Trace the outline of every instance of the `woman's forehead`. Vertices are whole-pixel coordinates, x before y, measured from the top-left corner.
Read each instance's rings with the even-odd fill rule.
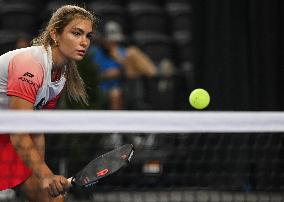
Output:
[[[70,21],[70,23],[65,27],[68,29],[80,29],[84,31],[85,32],[92,32],[93,30],[93,24],[91,20],[83,18],[77,18]]]

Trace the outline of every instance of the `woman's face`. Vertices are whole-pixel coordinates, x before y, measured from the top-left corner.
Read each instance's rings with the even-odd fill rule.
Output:
[[[58,52],[64,61],[65,60],[73,60],[77,61],[82,60],[90,44],[90,42],[92,34],[92,23],[90,20],[84,19],[74,19],[65,27],[63,33],[59,35],[57,35],[58,48]]]

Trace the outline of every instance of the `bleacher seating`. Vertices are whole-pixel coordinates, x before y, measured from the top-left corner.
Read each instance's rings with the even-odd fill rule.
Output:
[[[22,35],[26,35],[26,33],[16,32],[13,30],[0,30],[0,55],[1,55],[7,52],[15,49],[17,39],[19,39]]]
[[[190,4],[186,3],[169,2],[171,3],[167,3],[165,6],[166,11],[169,17],[171,28],[172,31],[189,30],[191,30],[192,24],[191,12],[191,8]]]
[[[163,0],[126,0],[128,4],[135,2],[136,3],[144,3],[156,5],[161,5],[163,2]]]
[[[148,3],[140,2],[132,2],[128,4],[128,9],[131,22],[131,25],[132,31],[155,31],[163,33],[167,33],[168,31],[168,24],[166,14],[164,9],[160,6]]]
[[[193,58],[192,45],[191,32],[189,31],[175,31],[172,35],[172,37],[174,41],[174,47],[175,45],[174,51],[175,55],[174,55],[176,63],[178,79],[180,92],[181,92],[181,94],[187,93],[188,89],[194,89],[195,77],[195,72],[193,64]],[[186,103],[183,104],[186,106]]]
[[[3,4],[10,3],[14,3],[12,4],[17,3],[22,3],[29,4],[33,5],[37,7],[40,7],[45,4],[48,0],[44,0],[40,1],[36,0],[24,0],[26,1],[20,0],[0,0],[0,3],[5,3]]]
[[[173,43],[172,38],[168,35],[162,33],[150,31],[136,31],[135,33],[134,31],[132,37],[135,43],[146,53],[147,53],[156,64],[158,66],[161,61],[161,60],[166,58],[173,59]]]
[[[109,21],[115,21],[119,23],[122,27],[125,33],[128,33],[128,28],[126,10],[124,7],[118,4],[113,4],[107,1],[106,2],[102,1],[93,1],[95,2],[91,2],[86,6],[92,11],[93,11],[98,18],[99,22],[98,23],[98,27],[99,31],[103,31],[100,29],[103,29],[105,23]]]
[[[85,1],[86,3],[87,4],[94,3],[92,2],[101,3],[114,4],[123,6],[123,5],[127,4],[124,2],[127,0],[89,0]]]
[[[165,0],[164,2],[165,4],[170,3],[182,3],[191,4],[191,0]]]
[[[175,57],[178,64],[180,64],[187,61],[192,61],[192,47],[191,36],[191,32],[187,31],[175,31],[173,34],[173,38],[175,46],[175,52],[176,56]]]
[[[38,18],[34,17],[36,13],[36,8],[33,4],[22,2],[1,2],[0,7],[1,25],[2,29],[18,31],[22,31],[30,33],[34,33],[38,24]]]
[[[52,13],[58,8],[63,5],[69,4],[73,4],[76,3],[72,0],[45,0],[47,1],[44,6],[42,10],[42,12],[40,12],[39,16],[42,22],[43,23],[47,23],[47,22],[50,18]]]

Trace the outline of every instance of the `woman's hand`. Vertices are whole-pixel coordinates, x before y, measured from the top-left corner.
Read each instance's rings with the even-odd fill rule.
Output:
[[[71,185],[65,177],[58,175],[51,175],[51,176],[44,178],[43,181],[42,188],[48,192],[52,197],[56,197],[65,193]]]

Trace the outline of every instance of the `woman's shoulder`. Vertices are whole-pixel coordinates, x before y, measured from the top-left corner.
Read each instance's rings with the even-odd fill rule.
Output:
[[[28,66],[33,63],[35,63],[42,64],[44,60],[44,50],[39,46],[33,46],[31,47],[23,48],[10,51],[0,56],[0,66],[5,68],[6,67],[11,63],[18,63]]]
[[[41,47],[37,46],[34,46],[26,48],[14,55],[10,61],[10,64],[14,66],[25,67],[31,67],[34,69],[38,69],[38,71],[43,71],[45,54]]]
[[[14,55],[13,60],[19,60],[23,62],[31,63],[34,62],[38,63],[42,63],[46,54],[44,48],[40,46],[33,46],[25,48],[21,49],[17,49],[20,51]]]

